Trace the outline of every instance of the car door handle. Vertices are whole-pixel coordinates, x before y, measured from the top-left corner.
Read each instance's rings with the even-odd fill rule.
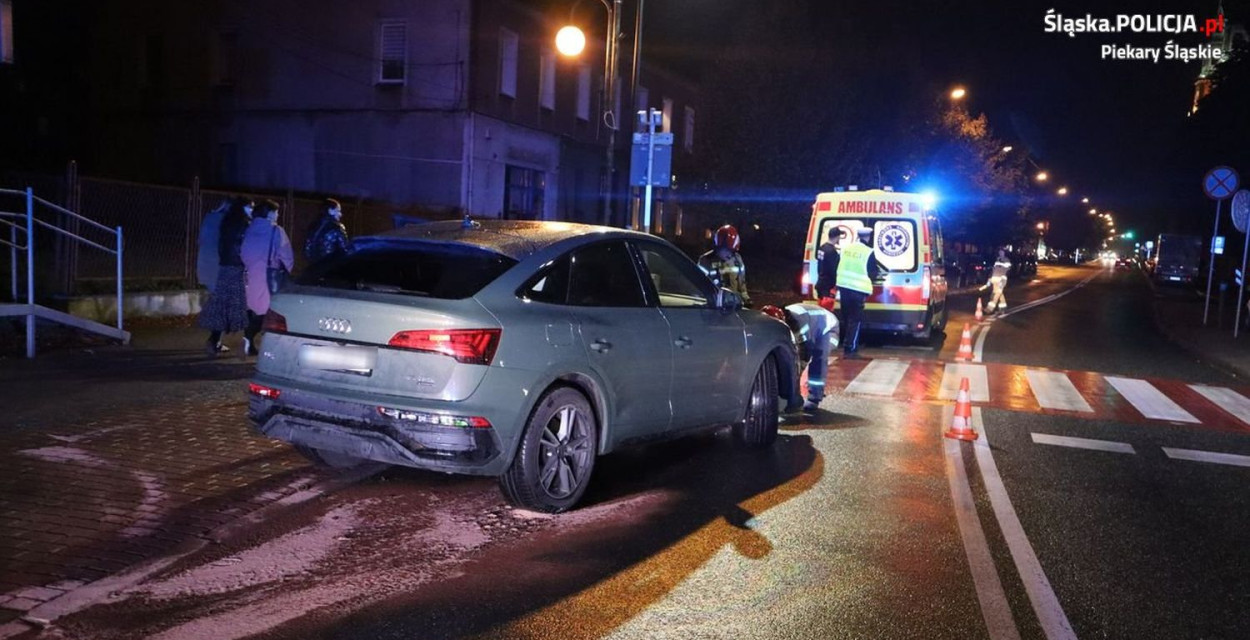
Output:
[[[675,346],[680,347],[678,348],[686,349],[693,345],[693,341],[689,337],[683,336],[679,336],[674,342]]]
[[[611,343],[602,339],[596,339],[591,343],[590,348],[594,351],[601,353],[605,353],[611,349]]]

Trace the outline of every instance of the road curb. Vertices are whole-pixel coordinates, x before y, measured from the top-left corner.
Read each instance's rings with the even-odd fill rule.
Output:
[[[189,556],[259,523],[285,509],[337,491],[367,479],[385,470],[388,466],[370,464],[319,483],[264,506],[236,520],[223,524],[204,535],[184,543],[165,555],[145,560],[117,573],[81,586],[44,603],[28,611],[19,619],[0,626],[0,640],[51,627],[57,619],[81,611],[106,599],[117,592],[127,589]]]

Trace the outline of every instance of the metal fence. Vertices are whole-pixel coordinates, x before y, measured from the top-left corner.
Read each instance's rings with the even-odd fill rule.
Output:
[[[292,193],[229,191],[201,188],[197,178],[187,187],[156,185],[79,176],[72,162],[64,177],[11,172],[3,174],[0,185],[16,189],[30,187],[42,197],[108,227],[123,227],[126,235],[125,258],[125,287],[130,290],[155,290],[197,287],[195,269],[201,224],[205,215],[224,201],[235,196],[275,200],[280,206],[279,221],[295,247],[297,271],[303,267],[302,248],[311,225],[319,218],[324,198]],[[115,281],[114,264],[108,257],[83,250],[76,244],[53,237],[47,265],[40,265],[45,276],[39,290],[51,295],[76,295],[108,291]],[[326,194],[342,202],[343,220],[351,237],[394,229],[399,219],[447,219],[454,216],[453,212],[398,208],[388,204]],[[65,219],[64,227],[75,233],[86,232],[77,220]],[[0,265],[0,282],[8,282],[11,276],[8,259]]]

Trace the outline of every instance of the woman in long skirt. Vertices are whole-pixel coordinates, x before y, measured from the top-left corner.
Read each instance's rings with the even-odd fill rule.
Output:
[[[254,204],[250,199],[237,198],[222,221],[218,246],[219,273],[216,285],[200,314],[198,323],[200,327],[211,331],[206,346],[206,353],[211,357],[216,355],[222,335],[246,330],[248,322],[244,265],[241,259],[241,248],[244,235],[249,223]]]

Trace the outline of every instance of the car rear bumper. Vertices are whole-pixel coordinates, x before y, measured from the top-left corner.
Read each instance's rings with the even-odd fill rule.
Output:
[[[922,334],[929,328],[929,312],[925,310],[865,310],[861,324],[861,330],[908,334]]]
[[[502,473],[508,461],[503,452],[510,449],[497,426],[511,424],[511,416],[485,415],[493,427],[464,427],[429,424],[381,415],[378,406],[394,407],[403,411],[434,415],[480,416],[484,414],[460,403],[450,412],[447,407],[426,407],[414,405],[343,400],[258,377],[255,382],[281,390],[277,398],[249,395],[248,417],[261,434],[286,442],[367,460],[430,470],[462,474],[496,476]]]

